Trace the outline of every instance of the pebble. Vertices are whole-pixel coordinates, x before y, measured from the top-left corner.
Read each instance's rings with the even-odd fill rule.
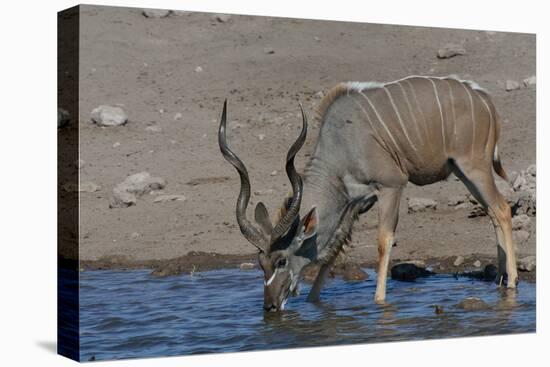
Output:
[[[275,50],[273,48],[269,47],[265,47],[263,50],[264,53],[267,54],[274,54],[275,52]]]
[[[146,131],[153,132],[161,132],[162,130],[162,128],[160,126],[156,125],[150,125],[145,128]]]
[[[518,269],[522,271],[525,271],[530,272],[536,269],[536,257],[534,256],[528,256],[523,258],[518,261]]]
[[[481,267],[481,262],[478,260],[476,260],[473,264],[474,267],[479,268]]]
[[[437,206],[437,202],[435,200],[426,198],[416,198],[412,197],[414,198],[408,198],[408,213],[425,212],[423,211],[432,210],[436,210]]]
[[[517,245],[518,244],[522,244],[526,242],[530,238],[530,234],[528,231],[524,230],[517,230],[513,232],[513,237]]]
[[[224,23],[228,22],[231,18],[231,15],[227,14],[215,14],[212,16],[213,20],[216,20],[217,22]]]
[[[463,264],[465,259],[464,258],[463,256],[457,256],[457,257],[454,262],[453,264],[456,268],[457,267]]]
[[[122,144],[120,142],[116,142],[113,144],[113,148],[116,148],[120,146]]]
[[[395,280],[406,281],[413,281],[420,277],[426,277],[434,274],[422,267],[420,267],[414,264],[408,263],[402,263],[396,265],[391,268],[391,279]]]
[[[91,118],[92,122],[100,126],[119,126],[124,125],[128,121],[128,117],[126,113],[122,108],[117,106],[101,105],[93,110],[91,114]]]
[[[159,195],[152,201],[155,203],[167,202],[174,201],[185,201],[186,199],[187,198],[183,195]]]
[[[264,134],[259,134],[258,137],[259,140],[262,141],[265,139],[266,135]]]
[[[466,50],[465,49],[462,45],[453,43],[448,43],[438,50],[437,55],[438,58],[444,59],[453,57],[458,55],[462,55],[466,54]]]
[[[521,214],[512,218],[512,226],[513,230],[524,230],[528,231],[530,227],[531,223],[531,220],[529,216],[525,214]]]
[[[146,17],[147,18],[164,18],[169,16],[173,13],[172,12],[171,10],[157,9],[142,9],[142,15]]]
[[[196,72],[198,73],[203,72],[203,68],[201,66],[197,66],[195,69],[195,73]]]
[[[536,85],[536,76],[534,75],[523,80],[523,85],[527,87],[531,86],[532,85]]]
[[[124,208],[136,204],[137,201],[137,197],[150,192],[153,190],[159,190],[164,188],[166,184],[165,180],[159,177],[153,177],[147,172],[141,172],[129,176],[122,182],[117,185],[113,190],[113,195],[110,204],[110,208]]]
[[[490,308],[488,304],[479,298],[475,297],[467,297],[458,303],[456,306],[457,307],[466,311],[474,311],[485,310]]]
[[[181,120],[183,116],[181,112],[180,114],[179,112],[175,114],[173,120],[174,118],[174,122],[175,121]]]
[[[101,186],[98,185],[93,182],[81,182],[80,184],[68,183],[63,186],[63,189],[68,192],[86,192],[90,193],[95,192],[101,190]]]
[[[278,173],[278,171],[276,170],[273,171],[269,174],[272,176],[276,176]]]
[[[520,85],[517,81],[511,80],[506,80],[505,85],[505,89],[506,91],[510,91],[520,89]]]

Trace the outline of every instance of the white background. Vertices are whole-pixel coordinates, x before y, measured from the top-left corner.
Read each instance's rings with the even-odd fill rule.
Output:
[[[59,0],[37,1],[12,1],[3,1],[1,9],[1,69],[0,157],[1,161],[0,226],[0,365],[5,366],[66,366],[76,364],[55,354],[56,320],[56,124],[56,12],[77,3]],[[550,44],[548,10],[544,9],[544,1],[442,1],[312,1],[204,0],[188,1],[146,0],[121,1],[94,1],[99,4],[293,17],[509,31],[537,33],[537,147],[538,177],[537,258],[538,262],[537,335],[468,338],[420,342],[390,343],[343,347],[330,347],[271,352],[256,352],[188,357],[163,358],[114,362],[99,362],[93,365],[134,366],[272,366],[294,365],[298,363],[338,366],[345,364],[367,366],[386,364],[461,366],[466,365],[509,365],[540,364],[549,353],[548,314],[540,311],[548,308],[548,272],[543,264],[548,260],[548,233],[542,220],[546,218],[548,175],[543,163],[548,157],[544,139],[549,137],[548,120],[548,71],[550,67],[548,51]]]

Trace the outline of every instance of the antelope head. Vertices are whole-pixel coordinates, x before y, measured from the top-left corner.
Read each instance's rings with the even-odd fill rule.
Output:
[[[249,177],[245,165],[227,145],[226,136],[226,124],[227,102],[225,100],[220,124],[218,138],[221,151],[226,160],[233,165],[239,174],[241,185],[236,207],[236,216],[238,224],[243,235],[250,243],[258,249],[259,263],[264,273],[264,310],[269,311],[276,311],[283,310],[289,296],[297,294],[300,271],[315,258],[317,249],[316,241],[318,222],[317,212],[314,206],[302,219],[299,215],[303,191],[303,180],[294,167],[294,158],[306,139],[307,129],[307,119],[301,106],[303,123],[301,133],[287,153],[286,171],[292,186],[292,197],[287,198],[275,219],[271,221],[266,206],[261,202],[257,203],[255,210],[255,224],[248,220],[246,214],[251,192]]]

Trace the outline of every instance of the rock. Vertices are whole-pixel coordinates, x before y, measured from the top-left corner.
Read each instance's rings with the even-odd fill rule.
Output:
[[[528,256],[523,258],[518,261],[518,267],[517,265],[518,270],[523,271],[531,272],[531,271],[535,270],[536,266],[536,257],[534,256]]]
[[[70,115],[68,111],[62,108],[58,108],[57,114],[58,124],[58,128],[62,128],[67,127],[70,121]]]
[[[466,311],[475,311],[486,310],[490,308],[488,304],[479,298],[475,297],[467,297],[461,301],[455,306]]]
[[[259,140],[262,141],[265,139],[266,135],[264,134],[259,134],[258,137]]]
[[[164,188],[166,184],[164,179],[157,177],[151,177],[148,172],[141,172],[127,177],[124,181],[118,184],[113,190],[113,196],[111,199],[110,208],[122,208],[137,204],[137,197],[138,197],[153,190],[159,190]]]
[[[195,69],[195,73],[196,72],[198,73],[203,72],[203,68],[201,66],[197,66]]]
[[[526,169],[525,174],[530,175],[528,176],[536,177],[536,165],[532,164],[534,165],[531,165]]]
[[[77,159],[79,160],[75,161],[75,166],[78,170],[79,169],[83,168],[86,162],[82,159]]]
[[[150,125],[145,128],[146,131],[151,132],[161,132],[162,130],[162,128],[160,126],[156,125]]]
[[[487,213],[483,207],[479,205],[476,205],[470,212],[468,215],[468,218],[474,218],[484,216],[488,215],[487,214]]]
[[[519,214],[526,214],[530,216],[536,216],[536,190],[526,190],[520,192],[516,203],[513,207],[514,214],[518,215]]]
[[[91,114],[91,120],[98,125],[103,126],[120,126],[125,124],[128,120],[128,116],[122,108],[115,106],[101,105],[93,110]]]
[[[98,185],[92,182],[81,182],[80,184],[68,183],[64,185],[63,184],[63,189],[68,192],[86,192],[90,193],[95,192],[101,190],[101,186]]]
[[[465,259],[464,258],[463,256],[457,256],[457,257],[454,262],[453,264],[456,268],[457,267],[463,264]]]
[[[185,201],[186,199],[187,198],[183,195],[159,195],[152,201],[155,203],[167,202],[174,201]]]
[[[420,277],[426,277],[434,274],[432,272],[425,269],[414,264],[408,263],[402,263],[396,265],[391,268],[391,278],[395,280],[406,281],[414,281]]]
[[[141,236],[140,233],[136,232],[132,232],[130,236],[132,239],[136,239],[140,237]]]
[[[526,242],[527,242],[530,237],[530,233],[528,231],[524,230],[517,230],[513,232],[513,238],[516,244],[522,244]]]
[[[343,265],[342,276],[345,281],[363,281],[368,279],[368,274],[364,271],[363,271],[359,265],[360,264],[352,263],[346,263]]]
[[[275,50],[273,48],[269,47],[265,47],[263,50],[264,54],[274,54],[275,52]]]
[[[473,264],[474,267],[479,268],[481,267],[481,262],[478,260],[476,260]]]
[[[253,263],[247,262],[243,262],[245,263],[241,263],[239,267],[241,271],[248,270],[252,270],[256,268],[256,265]]]
[[[505,85],[505,89],[506,91],[510,91],[520,89],[520,85],[517,81],[511,80],[506,80]]]
[[[225,23],[229,21],[231,19],[231,15],[227,14],[214,14],[212,17],[212,19],[216,21],[221,23]]]
[[[462,55],[466,54],[466,52],[465,48],[461,45],[460,44],[448,43],[438,50],[437,57],[441,59],[450,58],[458,55]]]
[[[276,176],[278,173],[278,171],[276,170],[273,171],[269,174],[272,176]]]
[[[273,189],[267,189],[263,190],[258,190],[254,191],[254,195],[259,196],[264,196],[271,195],[275,192],[274,191]]]
[[[434,307],[435,314],[443,314],[444,312],[444,310],[442,306],[438,305],[434,305],[433,307]]]
[[[494,281],[496,278],[498,272],[496,266],[492,264],[487,264],[482,271],[480,270],[473,271],[469,272],[465,272],[461,275],[468,277],[485,281]]]
[[[324,96],[325,95],[323,91],[319,91],[315,93],[314,96],[314,97],[318,99],[322,99]]]
[[[178,112],[178,113],[175,114],[173,120],[174,118],[174,122],[175,121],[181,120],[183,116],[182,114]]]
[[[532,85],[536,85],[536,76],[534,75],[531,76],[523,80],[523,85],[527,87],[531,86]]]
[[[434,200],[426,198],[408,198],[408,213],[425,212],[423,211],[431,210],[435,210],[437,207],[437,202]]]
[[[147,18],[164,18],[169,16],[173,13],[172,12],[171,10],[157,9],[142,9],[142,15],[146,17]]]
[[[530,217],[525,214],[521,214],[512,218],[512,226],[513,230],[524,230],[528,231],[530,227],[531,223],[531,221]]]
[[[456,195],[458,196],[453,196],[448,199],[447,205],[450,206],[456,206],[461,204],[465,202],[466,201],[466,197],[463,195]]]

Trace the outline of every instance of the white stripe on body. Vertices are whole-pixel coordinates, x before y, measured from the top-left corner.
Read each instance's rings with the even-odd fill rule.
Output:
[[[439,109],[441,122],[442,132],[442,136],[443,148],[446,155],[447,155],[446,143],[445,140],[446,140],[444,122],[443,114],[441,105],[438,92],[434,81],[430,78],[427,79],[432,83],[437,103]]]
[[[386,93],[389,98],[391,104],[397,116],[402,129],[407,140],[415,152],[417,149],[412,142],[404,125],[400,114],[395,104],[390,92],[387,88],[384,87],[383,89]]]
[[[471,109],[472,125],[472,144],[471,155],[471,159],[473,159],[475,143],[475,119],[474,110],[473,99],[471,94],[468,88],[462,83],[459,84],[464,88],[468,95]]]

